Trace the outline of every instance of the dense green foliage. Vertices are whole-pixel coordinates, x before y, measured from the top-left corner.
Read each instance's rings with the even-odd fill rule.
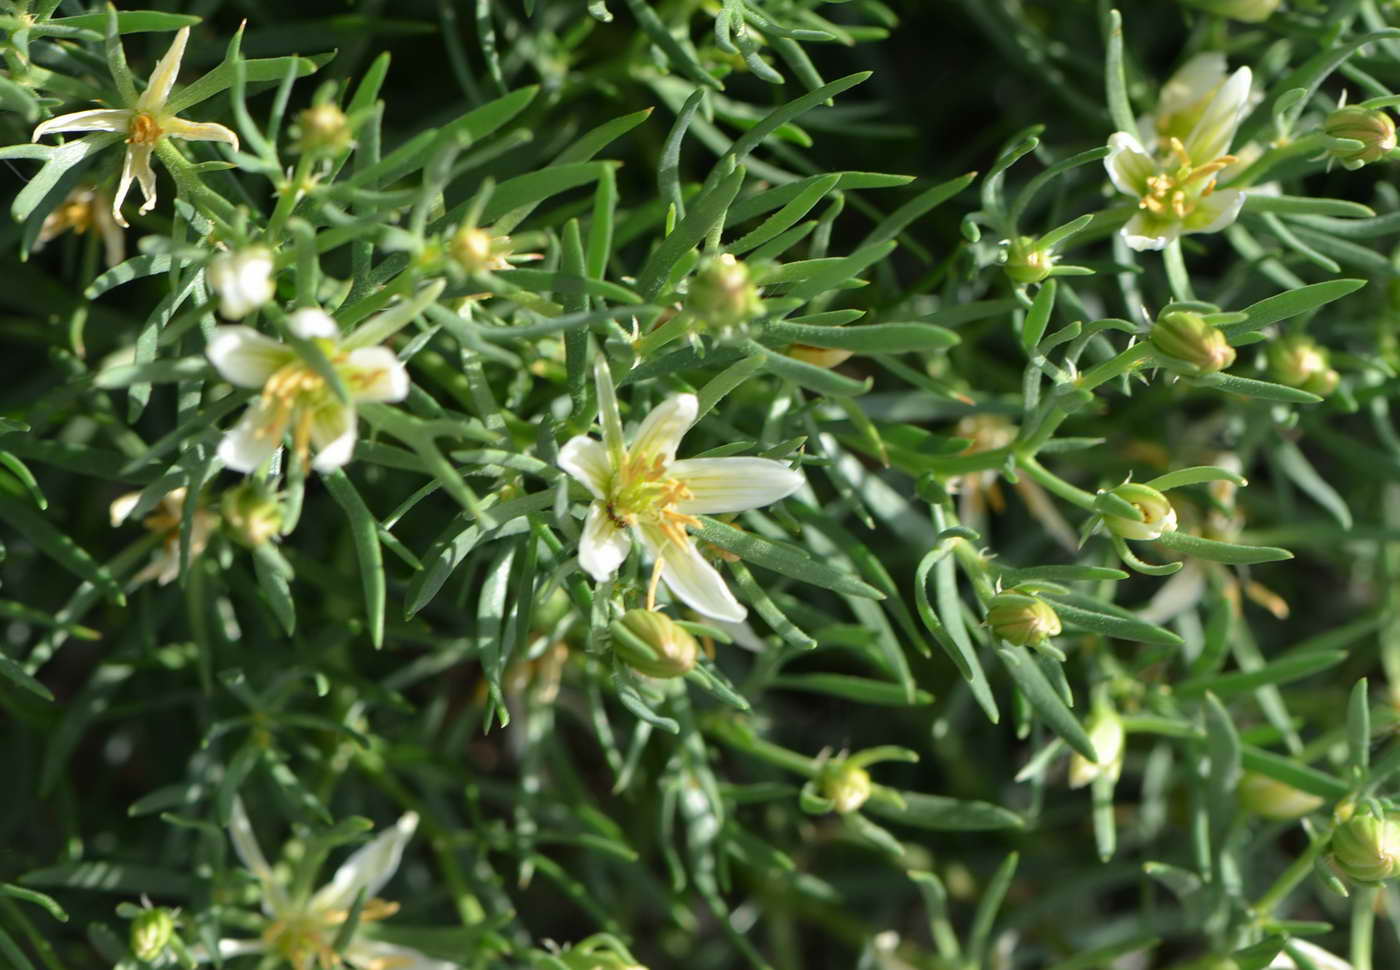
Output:
[[[79,0],[2,0],[0,8],[0,155],[10,172],[0,307],[7,356],[0,396],[0,756],[0,967],[31,970],[205,966],[365,970],[710,968],[920,970],[1376,970],[1400,963],[1400,822],[1392,795],[1400,760],[1400,440],[1388,404],[1400,367],[1400,192],[1394,187],[1400,4],[1371,0],[777,0],[167,0],[105,8]]]

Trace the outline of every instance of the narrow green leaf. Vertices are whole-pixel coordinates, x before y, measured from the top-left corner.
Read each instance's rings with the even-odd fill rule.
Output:
[[[376,521],[354,486],[340,469],[321,475],[328,490],[345,513],[349,522],[359,564],[366,609],[366,619],[371,642],[376,649],[383,646],[386,588],[384,568]]]
[[[847,595],[876,600],[884,599],[884,594],[849,573],[838,570],[823,562],[812,558],[799,548],[775,543],[750,533],[741,531],[712,518],[701,516],[702,525],[695,533],[696,538],[711,543],[752,563],[801,581]]]

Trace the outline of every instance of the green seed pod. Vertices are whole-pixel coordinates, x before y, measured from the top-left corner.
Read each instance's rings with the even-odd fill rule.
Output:
[[[1177,516],[1171,502],[1162,492],[1143,484],[1128,482],[1114,488],[1111,493],[1134,506],[1142,513],[1142,520],[1138,521],[1118,516],[1104,515],[1104,526],[1113,534],[1125,539],[1144,541],[1155,540],[1165,533],[1175,531],[1177,527]]]
[[[1053,608],[1046,601],[1035,595],[1013,589],[994,596],[988,603],[986,622],[996,636],[1018,646],[1036,646],[1059,634],[1062,629],[1061,621]]]
[[[1078,753],[1072,754],[1069,769],[1069,784],[1071,788],[1082,788],[1100,777],[1108,777],[1116,781],[1121,773],[1125,746],[1125,733],[1121,720],[1115,711],[1105,704],[1098,704],[1089,716],[1086,728],[1099,761],[1092,762]]]
[[[224,523],[231,535],[240,543],[250,548],[255,548],[280,534],[283,518],[281,504],[260,485],[248,481],[223,493],[220,505]]]
[[[142,961],[150,963],[158,959],[166,948],[174,934],[174,920],[170,910],[163,908],[142,910],[132,921],[130,936],[130,947],[133,954]]]
[[[1337,109],[1324,121],[1323,130],[1329,137],[1360,142],[1361,148],[1331,147],[1327,153],[1345,168],[1353,170],[1386,157],[1397,145],[1396,125],[1385,111],[1353,105]]]
[[[627,664],[644,675],[662,679],[682,676],[693,668],[698,658],[699,648],[695,638],[664,613],[642,609],[632,609],[612,625],[615,649]]]
[[[1331,845],[1331,858],[1336,868],[1345,876],[1359,883],[1378,883],[1394,877],[1400,870],[1400,823],[1368,814],[1358,814],[1339,826],[1333,834]]]
[[[1330,357],[1327,349],[1305,335],[1297,335],[1278,339],[1270,344],[1267,354],[1271,374],[1278,382],[1323,396],[1330,395],[1336,388],[1340,380],[1338,373],[1330,367]]]
[[[689,284],[685,307],[704,326],[720,331],[729,330],[746,322],[761,310],[757,287],[753,282],[748,266],[730,254],[725,253],[703,259]]]
[[[1305,792],[1265,775],[1249,772],[1242,776],[1237,788],[1237,798],[1242,808],[1249,812],[1270,820],[1283,821],[1298,819],[1315,811],[1323,805],[1324,801],[1321,797]]]
[[[1153,326],[1149,339],[1155,349],[1170,362],[1193,374],[1215,373],[1228,367],[1235,361],[1236,353],[1221,330],[1208,322],[1200,314],[1190,311],[1172,311],[1161,316]]]
[[[868,772],[863,768],[844,759],[825,766],[820,776],[819,783],[821,795],[833,803],[834,810],[840,814],[848,814],[857,810],[866,802],[872,792],[872,783]]]
[[[1007,258],[1003,268],[1009,279],[1019,284],[1033,284],[1041,282],[1050,276],[1057,258],[1048,249],[1038,248],[1033,237],[1023,236],[1012,242],[1007,251]]]

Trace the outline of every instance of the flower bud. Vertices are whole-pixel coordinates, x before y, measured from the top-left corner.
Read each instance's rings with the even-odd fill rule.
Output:
[[[1034,237],[1022,236],[1010,244],[1007,253],[1007,258],[1003,268],[1008,277],[1014,282],[1020,284],[1033,284],[1041,282],[1051,275],[1056,258],[1049,249],[1038,248]]]
[[[760,300],[748,266],[730,254],[725,253],[703,259],[690,282],[684,307],[707,327],[717,330],[729,330],[746,322],[760,311]]]
[[[174,920],[170,910],[163,908],[143,909],[132,921],[130,933],[130,947],[132,952],[138,959],[148,963],[155,962],[165,950],[174,934]]]
[[[346,115],[335,103],[324,102],[301,111],[297,118],[297,146],[302,153],[334,155],[349,148],[352,143],[352,128]]]
[[[496,237],[486,229],[464,225],[457,229],[451,238],[448,247],[450,256],[465,273],[472,274],[510,268],[505,256],[510,252],[509,237]]]
[[[1109,514],[1104,515],[1104,525],[1112,534],[1125,539],[1144,541],[1155,540],[1165,533],[1175,531],[1177,527],[1177,515],[1169,499],[1159,490],[1143,484],[1129,482],[1118,486],[1111,490],[1114,495],[1137,508],[1142,514],[1142,521]]]
[[[1306,792],[1262,774],[1246,772],[1237,786],[1237,798],[1241,807],[1247,811],[1269,820],[1286,821],[1300,818],[1320,808],[1325,801],[1320,797]]]
[[[1355,815],[1335,829],[1331,844],[1331,857],[1335,866],[1342,874],[1355,881],[1363,883],[1378,883],[1393,877],[1400,871],[1400,823],[1366,813]]]
[[[656,678],[672,678],[682,676],[693,668],[697,660],[699,649],[694,637],[665,614],[652,610],[632,609],[613,625],[615,649],[627,664],[642,674]]]
[[[848,814],[857,810],[866,802],[872,792],[872,783],[867,770],[843,758],[826,766],[818,777],[821,796],[832,802],[835,811],[840,814]]]
[[[1121,720],[1115,711],[1105,704],[1098,704],[1090,715],[1086,727],[1091,742],[1098,757],[1097,762],[1092,762],[1077,752],[1071,756],[1069,768],[1069,784],[1071,788],[1082,788],[1100,777],[1106,777],[1116,782],[1121,772],[1124,757],[1125,735]]]
[[[1328,351],[1309,337],[1302,335],[1278,338],[1270,344],[1267,355],[1271,374],[1278,382],[1323,396],[1331,394],[1336,388],[1341,378],[1331,365]]]
[[[800,361],[822,368],[831,368],[843,363],[853,355],[853,351],[837,348],[830,348],[818,347],[805,344],[792,344],[785,350],[786,355]]]
[[[246,482],[225,492],[221,499],[221,510],[225,525],[237,541],[250,548],[255,548],[280,535],[283,518],[281,504],[260,485],[252,482]]]
[[[274,260],[271,252],[264,246],[253,246],[230,253],[222,253],[211,259],[206,268],[206,279],[220,297],[220,314],[229,319],[241,319],[272,299],[276,290],[273,281]]]
[[[1062,629],[1061,621],[1049,603],[1037,596],[1014,589],[994,596],[988,603],[986,622],[996,636],[1016,646],[1036,646],[1059,634]]]
[[[1237,355],[1221,330],[1208,322],[1198,313],[1187,311],[1172,311],[1161,316],[1152,328],[1149,339],[1155,349],[1164,357],[1193,374],[1207,374],[1217,372],[1231,366]]]
[[[1353,140],[1361,143],[1361,148],[1330,147],[1327,153],[1349,171],[1386,157],[1397,146],[1396,125],[1387,112],[1354,105],[1339,108],[1330,114],[1323,125],[1323,132],[1332,138]]]

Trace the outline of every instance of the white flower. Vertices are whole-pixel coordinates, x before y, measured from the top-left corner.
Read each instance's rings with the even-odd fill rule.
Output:
[[[1105,167],[1117,190],[1137,198],[1139,210],[1121,230],[1127,244],[1135,250],[1160,250],[1184,234],[1219,231],[1234,222],[1246,198],[1243,190],[1215,188],[1221,173],[1239,160],[1227,152],[1249,105],[1252,75],[1249,68],[1242,67],[1216,87],[1211,85],[1219,62],[1198,58],[1182,69],[1163,92],[1163,103],[1147,127],[1156,132],[1158,144],[1149,152],[1135,134],[1119,131],[1110,137]]]
[[[140,185],[145,200],[140,210],[143,214],[153,208],[156,202],[156,180],[151,164],[151,155],[160,137],[169,136],[187,140],[224,142],[237,151],[240,142],[234,132],[220,124],[188,122],[175,116],[166,106],[177,77],[189,35],[189,27],[179,29],[170,48],[155,67],[145,91],[135,97],[130,107],[117,109],[94,109],[76,112],[49,119],[36,127],[31,138],[35,141],[49,132],[116,132],[125,134],[127,147],[118,189],[112,204],[113,217],[123,228],[128,225],[119,211],[134,178]]]
[[[1352,970],[1352,964],[1338,957],[1316,945],[1305,940],[1294,938],[1288,944],[1295,949],[1319,970]],[[1279,954],[1269,965],[1268,970],[1297,970],[1299,965],[1287,952]]]
[[[693,394],[672,396],[654,409],[640,425],[629,444],[625,443],[611,376],[601,356],[595,367],[603,442],[581,435],[570,439],[561,449],[558,464],[593,494],[579,546],[579,563],[596,581],[608,580],[627,557],[635,536],[657,563],[655,575],[665,581],[672,593],[698,612],[715,619],[736,622],[747,615],[716,570],[697,551],[686,530],[699,524],[697,515],[741,511],[767,505],[787,497],[803,485],[803,475],[775,460],[747,457],[676,460],[675,454],[680,440],[697,419],[698,401]]]
[[[274,268],[273,254],[265,247],[254,246],[231,253],[222,253],[211,259],[206,268],[206,278],[220,297],[220,314],[229,319],[241,319],[272,299],[275,291],[272,275]]]
[[[36,251],[69,228],[78,234],[86,234],[91,228],[96,230],[103,244],[106,264],[109,268],[125,260],[125,244],[123,230],[112,217],[110,198],[106,192],[90,185],[79,185],[72,189],[64,201],[47,215],[41,227],[34,247]]]
[[[378,892],[396,872],[406,845],[416,829],[418,818],[414,812],[405,813],[392,828],[385,830],[350,856],[327,884],[313,894],[290,895],[262,854],[241,799],[234,799],[228,834],[242,863],[258,880],[261,887],[261,906],[268,923],[259,940],[220,939],[218,946],[221,957],[270,953],[280,956],[296,970],[316,970],[340,966],[333,944],[357,897],[363,889],[364,899],[355,932],[338,957],[355,970],[456,970],[458,964],[432,959],[414,949],[361,937],[364,925],[393,915],[400,906],[377,897]],[[201,948],[191,950],[204,963],[211,958]]]
[[[228,469],[253,472],[282,446],[285,434],[291,429],[294,449],[304,462],[309,448],[317,452],[312,466],[323,473],[344,466],[352,456],[357,435],[356,403],[400,401],[408,394],[409,378],[405,367],[388,347],[358,346],[360,335],[377,325],[378,318],[399,313],[396,308],[373,319],[342,341],[335,320],[319,308],[303,308],[291,314],[287,326],[295,336],[315,343],[346,385],[352,404],[342,401],[322,376],[291,347],[244,326],[217,326],[205,352],[223,377],[237,386],[262,389],[261,396],[251,403],[241,420],[223,436],[218,455]]]
[[[160,547],[154,552],[150,563],[133,577],[133,583],[140,584],[154,579],[161,585],[167,585],[179,577],[180,569],[181,530],[185,504],[187,500],[187,488],[179,487],[166,494],[143,523],[148,530],[162,539]],[[201,505],[196,505],[193,515],[190,539],[190,559],[197,558],[205,549],[216,521],[213,515]],[[114,528],[123,525],[140,500],[141,492],[131,492],[123,495],[111,503],[110,510],[111,523]]]

